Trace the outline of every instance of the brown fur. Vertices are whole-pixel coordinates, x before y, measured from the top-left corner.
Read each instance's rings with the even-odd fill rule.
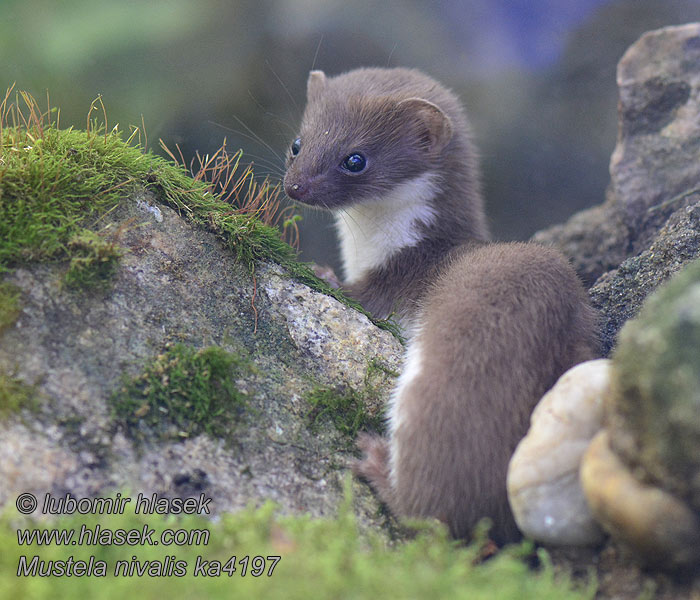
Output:
[[[395,514],[436,517],[446,521],[454,537],[467,537],[480,517],[490,517],[493,523],[492,537],[500,542],[516,539],[519,535],[507,501],[506,476],[508,463],[517,444],[527,431],[529,416],[537,401],[567,368],[595,356],[595,314],[570,266],[558,252],[534,244],[489,244],[467,252],[450,262],[425,295],[422,304],[419,332],[411,343],[421,344],[423,361],[420,375],[405,389],[400,399],[405,424],[396,431],[398,487],[394,490],[387,480],[388,469],[374,466],[387,454],[377,440],[364,440],[365,459],[356,466],[356,472],[366,477]]]
[[[505,542],[519,536],[506,497],[506,469],[514,448],[526,432],[529,416],[537,401],[570,366],[596,356],[595,315],[582,286],[566,259],[553,249],[525,243],[490,244],[468,125],[455,96],[422,73],[404,69],[361,69],[330,79],[316,72],[309,80],[309,99],[301,127],[302,151],[289,162],[284,188],[299,201],[333,209],[379,197],[398,184],[425,172],[439,174],[439,190],[432,202],[438,216],[430,225],[420,224],[421,241],[394,254],[345,289],[376,316],[386,316],[395,310],[418,327],[409,345],[419,347],[422,360],[418,374],[394,397],[394,438],[363,435],[357,442],[365,457],[355,465],[355,473],[365,477],[397,515],[436,517],[447,523],[454,537],[467,537],[478,520],[486,515],[494,521],[493,538]],[[344,155],[358,148],[372,157],[373,170],[352,178],[335,168]]]

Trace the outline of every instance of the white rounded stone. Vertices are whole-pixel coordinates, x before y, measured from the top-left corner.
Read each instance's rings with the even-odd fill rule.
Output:
[[[579,482],[579,469],[582,456],[593,437],[602,428],[603,412],[603,399],[609,388],[609,359],[598,359],[579,364],[562,375],[555,385],[541,400],[533,412],[529,431],[517,447],[509,465],[507,481],[509,499],[517,524],[524,534],[540,542],[559,545],[591,545],[601,541],[604,534],[591,513]]]

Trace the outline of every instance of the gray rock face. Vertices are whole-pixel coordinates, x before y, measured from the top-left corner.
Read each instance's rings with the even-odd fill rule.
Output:
[[[569,259],[586,286],[591,286],[603,274],[617,267],[627,256],[627,229],[614,208],[614,203],[609,200],[605,203],[577,213],[566,222],[536,233],[532,239],[537,242],[557,246]]]
[[[392,335],[377,328],[362,314],[291,280],[277,265],[258,265],[255,281],[213,234],[190,225],[168,208],[142,196],[128,199],[107,217],[116,226],[127,223],[117,243],[125,251],[110,289],[102,291],[70,291],[60,284],[65,264],[39,264],[22,267],[3,278],[21,290],[21,312],[17,322],[0,333],[0,372],[35,388],[40,400],[38,411],[11,415],[0,422],[0,505],[13,501],[19,492],[87,495],[102,495],[122,490],[182,497],[203,492],[212,498],[213,512],[227,511],[272,498],[286,510],[322,515],[333,514],[341,494],[347,463],[351,459],[350,444],[329,422],[321,421],[311,432],[305,395],[315,385],[344,385],[360,390],[372,360],[396,371],[402,347]],[[107,399],[121,383],[123,374],[134,376],[170,342],[180,342],[198,348],[215,345],[244,357],[253,366],[235,382],[248,405],[230,440],[215,439],[204,434],[182,440],[149,438],[139,446],[112,417]],[[354,483],[361,521],[375,521],[377,506],[366,486]],[[380,396],[387,396],[394,378],[374,369],[373,386]]]
[[[683,266],[699,256],[700,242],[700,203],[685,207],[673,213],[649,247],[638,255],[625,260],[619,267],[603,275],[589,291],[593,305],[600,311],[604,352],[609,353],[616,341],[618,332],[624,323],[638,313],[643,302],[652,291],[674,274]]]
[[[617,73],[619,93],[619,141],[613,153],[610,165],[612,192],[630,234],[632,253],[636,254],[647,247],[662,222],[683,204],[689,192],[697,187],[700,170],[700,123],[697,118],[700,86],[700,25],[693,24],[646,33],[628,50],[619,63]]]
[[[624,322],[637,313],[644,298],[679,268],[700,254],[700,238],[698,234],[698,206],[700,199],[700,23],[648,32],[627,51],[618,66],[617,78],[620,93],[618,141],[610,162],[611,184],[604,204],[574,216],[568,223],[540,232],[534,236],[535,241],[554,244],[568,255],[583,278],[590,285],[593,302],[602,314],[604,353],[608,353],[614,345],[617,333]]]

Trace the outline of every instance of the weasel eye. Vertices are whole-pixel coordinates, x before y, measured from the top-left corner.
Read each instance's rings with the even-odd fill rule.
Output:
[[[351,172],[356,173],[362,171],[366,166],[366,160],[363,155],[358,153],[354,153],[346,157],[341,164],[343,168]]]
[[[291,152],[292,156],[294,156],[298,155],[301,147],[301,138],[296,138],[291,145]]]

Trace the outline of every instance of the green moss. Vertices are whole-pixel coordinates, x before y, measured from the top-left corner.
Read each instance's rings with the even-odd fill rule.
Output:
[[[6,282],[0,282],[0,335],[7,328],[14,325],[21,312],[19,302],[21,295],[21,291],[13,284]]]
[[[369,415],[363,395],[349,387],[330,387],[316,386],[306,395],[305,399],[311,408],[308,414],[309,422],[312,430],[316,430],[320,422],[329,418],[338,431],[354,439],[359,431],[368,429],[375,430],[382,430],[382,419],[380,415]]]
[[[68,270],[64,276],[64,282],[67,287],[73,289],[98,288],[108,288],[112,278],[116,271],[117,264],[122,252],[115,244],[94,232],[84,229],[72,237],[67,244],[73,255],[70,261]]]
[[[45,129],[41,138],[37,131],[29,131],[23,128],[4,129],[2,140],[2,160],[0,166],[0,268],[5,270],[21,261],[61,258],[70,255],[68,243],[84,224],[89,224],[119,201],[127,183],[133,184],[126,164],[131,158],[128,149],[116,134],[102,137],[72,130]]]
[[[24,409],[35,410],[39,404],[39,397],[35,386],[31,386],[24,383],[17,377],[0,372],[0,419],[3,419]]]
[[[378,359],[374,358],[369,361],[369,362],[365,378],[365,386],[372,387],[376,385],[376,378],[385,375],[395,378],[399,377],[399,372],[389,367]]]
[[[236,389],[235,379],[246,366],[246,361],[218,347],[210,347],[199,350],[179,343],[170,346],[146,366],[142,374],[132,379],[125,380],[122,385],[110,398],[115,419],[124,425],[129,433],[136,438],[144,438],[149,429],[159,435],[185,438],[203,433],[216,437],[230,438],[246,406],[245,395]]]
[[[354,440],[360,431],[372,431],[382,433],[384,429],[384,416],[382,411],[375,408],[382,405],[382,389],[387,389],[382,384],[388,376],[393,378],[398,376],[398,373],[377,360],[371,360],[368,366],[363,384],[358,390],[349,385],[339,386],[314,386],[304,398],[311,408],[307,416],[311,429],[315,430],[320,422],[327,419],[331,421],[339,432],[347,436],[350,440]]]
[[[75,531],[76,538],[81,527],[132,530],[155,529],[152,539],[157,541],[164,529],[209,530],[207,545],[155,546],[44,545],[18,546],[17,528],[47,528],[46,522],[18,521],[14,508],[0,520],[0,596],[30,600],[87,598],[105,600],[132,597],[141,599],[238,598],[274,600],[343,599],[397,599],[422,598],[460,600],[580,600],[594,597],[593,585],[576,589],[569,578],[556,576],[545,554],[539,571],[530,570],[521,557],[531,549],[522,545],[502,552],[486,562],[478,561],[479,546],[460,547],[435,528],[425,528],[414,540],[390,547],[374,533],[360,534],[350,510],[345,506],[337,519],[279,516],[272,505],[221,516],[215,523],[193,516],[177,519],[170,517],[133,515],[133,500],[122,515],[66,516],[52,523],[51,527]],[[71,555],[77,560],[105,561],[107,577],[38,577],[16,576],[21,555],[31,560],[35,555],[44,561],[67,560]],[[113,576],[117,561],[162,561],[169,555],[171,561],[183,561],[184,576]],[[236,571],[215,576],[193,576],[197,560],[227,562],[234,556]],[[269,577],[268,572],[274,561],[273,556],[280,557]],[[241,560],[250,556],[245,574]],[[254,577],[252,567],[261,568]]]
[[[73,255],[68,242],[117,203],[129,192],[141,187],[155,191],[164,202],[199,223],[206,225],[223,236],[239,258],[251,266],[256,259],[265,258],[287,261],[294,259],[294,250],[280,239],[278,230],[263,224],[252,215],[237,214],[232,206],[207,192],[207,183],[194,180],[180,167],[123,140],[117,130],[106,134],[69,129],[63,131],[50,126],[39,132],[20,128],[4,129],[0,174],[0,268],[6,268],[22,260],[42,260]]]

